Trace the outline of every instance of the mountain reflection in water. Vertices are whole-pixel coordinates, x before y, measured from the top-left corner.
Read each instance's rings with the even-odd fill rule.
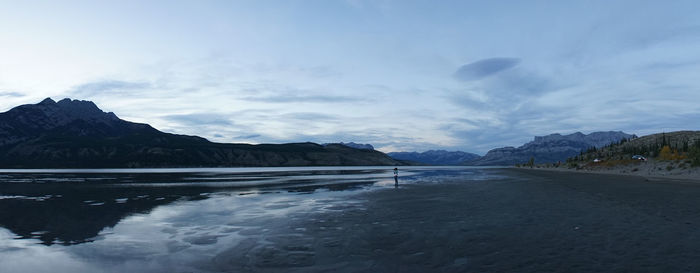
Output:
[[[337,191],[369,185],[389,176],[387,167],[351,168],[337,170],[326,168],[319,169],[303,168],[284,168],[266,172],[259,168],[225,169],[204,169],[202,173],[194,169],[184,169],[185,172],[160,172],[163,170],[136,170],[132,173],[91,170],[75,173],[63,170],[59,173],[41,172],[8,172],[0,174],[0,225],[10,230],[21,238],[35,238],[48,245],[57,243],[67,245],[91,241],[103,228],[112,227],[125,217],[132,214],[147,213],[155,207],[176,201],[201,200],[214,193],[231,192],[238,194],[284,191],[297,192],[313,192],[318,189]]]
[[[442,183],[446,181],[488,181],[500,177],[500,171],[463,167],[408,167],[400,169],[399,186],[395,188],[392,167],[302,167],[298,168],[281,168],[106,170],[0,170],[0,272],[30,273],[159,272],[255,272],[275,269],[279,272],[335,271],[327,267],[336,265],[335,251],[342,248],[344,240],[356,241],[349,236],[362,222],[334,220],[333,215],[363,218],[370,205],[365,192],[386,192],[398,194],[414,185]],[[368,255],[376,238],[370,233],[357,242],[363,247],[346,250]],[[363,228],[381,227],[381,223],[372,221]]]

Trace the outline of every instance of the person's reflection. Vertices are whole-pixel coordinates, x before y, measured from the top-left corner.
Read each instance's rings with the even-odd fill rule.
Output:
[[[394,174],[395,184],[395,188],[398,188],[398,168],[394,168]]]

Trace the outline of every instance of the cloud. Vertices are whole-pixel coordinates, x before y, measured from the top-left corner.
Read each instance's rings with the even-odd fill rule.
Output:
[[[521,95],[526,95],[541,94],[558,89],[563,87],[563,85],[557,84],[553,79],[541,75],[533,71],[527,71],[523,69],[517,69],[507,72],[501,77],[500,75],[498,80],[494,80],[493,86],[501,89],[502,93],[507,93]]]
[[[123,93],[126,91],[151,88],[151,84],[144,82],[133,82],[117,80],[106,80],[102,81],[97,81],[85,83],[74,87],[69,91],[69,95],[77,97],[88,97],[108,93]]]
[[[284,118],[285,118],[308,121],[329,120],[337,120],[340,118],[337,116],[319,113],[307,112],[295,112],[297,113],[292,113],[280,115]]]
[[[297,69],[301,72],[305,73],[312,77],[321,78],[332,78],[336,77],[336,78],[342,75],[341,73],[330,67],[326,66],[317,66],[313,67],[301,67]]]
[[[22,97],[26,95],[16,92],[0,92],[0,97]]]
[[[82,46],[94,43],[65,43],[66,51],[56,51],[56,44],[40,41],[21,43],[32,45],[51,45],[49,50],[5,50],[3,59],[16,58],[23,70],[9,65],[0,81],[15,80],[21,75],[26,83],[2,83],[2,91],[17,91],[27,94],[24,98],[0,97],[2,105],[55,95],[49,90],[70,91],[124,117],[176,132],[209,137],[253,142],[342,141],[367,142],[381,148],[416,150],[438,148],[482,152],[504,145],[517,146],[539,134],[603,130],[667,130],[685,125],[693,130],[693,113],[700,89],[695,73],[700,67],[700,23],[692,5],[674,3],[635,5],[623,2],[605,5],[604,11],[590,4],[552,4],[547,11],[525,3],[506,11],[490,4],[467,4],[468,10],[447,4],[427,12],[423,5],[403,5],[397,2],[386,2],[387,10],[377,8],[382,1],[345,0],[363,9],[342,8],[332,16],[313,16],[319,9],[291,9],[268,17],[226,16],[230,26],[249,25],[246,29],[207,27],[191,29],[216,30],[216,35],[200,35],[194,48],[191,43],[171,43],[186,36],[166,37],[151,41],[151,45],[172,44],[168,49],[115,52],[120,43],[106,43],[102,54]],[[41,51],[65,53],[56,56],[84,56],[84,61],[46,58]],[[344,17],[360,23],[335,25],[334,18]],[[290,25],[283,18],[311,18]],[[285,43],[286,37],[296,37],[307,43]],[[469,18],[478,18],[487,28],[472,24]],[[137,36],[151,38],[170,33],[163,32]],[[143,44],[141,40],[125,37],[129,44]],[[226,10],[256,11],[252,7]],[[386,16],[414,20],[385,20]],[[18,51],[31,55],[14,57]],[[107,65],[94,66],[95,59]],[[207,15],[202,19],[225,18]],[[27,65],[26,57],[37,59]],[[47,69],[42,73],[32,73],[37,69]],[[304,13],[284,14],[293,10]],[[193,22],[184,23],[189,30]],[[68,71],[71,65],[80,69]]]
[[[454,73],[454,77],[459,80],[467,82],[479,80],[514,67],[520,63],[520,59],[514,58],[487,58],[489,59],[484,59],[471,63],[462,66]]]
[[[671,27],[665,26],[653,31],[640,31],[626,39],[623,48],[627,50],[645,48],[663,43],[684,42],[692,41],[694,39],[700,38],[700,26],[673,26]]]
[[[700,60],[685,60],[681,61],[664,61],[654,62],[641,68],[646,69],[657,71],[673,71],[677,70],[684,71],[687,69],[692,69],[692,68],[700,65]]]
[[[175,122],[185,126],[197,126],[208,125],[227,126],[231,126],[235,124],[229,119],[227,115],[218,114],[214,113],[194,113],[192,114],[166,115],[162,117],[163,119]]]
[[[251,134],[247,135],[242,135],[234,137],[234,139],[251,139],[258,138],[262,136],[261,134]]]
[[[289,103],[298,102],[321,103],[334,103],[355,102],[364,101],[365,99],[361,98],[346,96],[313,95],[290,95],[284,94],[282,95],[275,95],[252,97],[247,97],[241,98],[242,100],[251,101],[273,103]]]

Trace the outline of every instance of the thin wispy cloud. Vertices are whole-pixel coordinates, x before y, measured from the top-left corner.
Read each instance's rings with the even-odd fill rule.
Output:
[[[514,67],[520,63],[520,60],[516,58],[489,58],[470,63],[462,66],[454,73],[454,77],[462,81],[470,81],[479,80],[484,78]]]
[[[263,135],[257,134],[251,134],[247,135],[242,135],[234,137],[234,139],[253,139],[261,137]]]
[[[0,91],[0,97],[21,97],[25,96],[24,94],[17,92],[4,92]]]
[[[308,112],[298,112],[296,113],[290,113],[281,115],[281,117],[287,119],[287,118],[291,119],[304,120],[302,121],[314,120],[318,121],[322,120],[331,121],[335,121],[342,120],[342,117],[338,116],[320,113]]]
[[[267,96],[255,96],[239,98],[242,100],[271,103],[336,103],[359,102],[364,101],[365,99],[347,96],[338,96],[316,95],[318,96],[310,95],[271,95]]]
[[[152,84],[145,82],[133,82],[117,80],[105,80],[101,81],[97,81],[85,83],[75,86],[67,93],[75,97],[89,97],[97,95],[122,95],[134,90],[141,90],[150,88]]]
[[[234,123],[229,116],[220,114],[212,113],[193,113],[191,114],[186,114],[168,115],[161,117],[164,119],[170,121],[176,122],[182,125],[191,126],[213,125],[220,126],[230,126],[234,125]]]

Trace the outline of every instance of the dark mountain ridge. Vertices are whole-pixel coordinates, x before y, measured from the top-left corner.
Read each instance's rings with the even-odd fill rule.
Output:
[[[325,143],[321,145],[325,146],[333,144],[337,144],[347,146],[352,148],[361,149],[374,150],[374,147],[370,144],[364,144],[352,142],[341,142],[337,143]]]
[[[313,143],[261,144],[257,145],[212,143],[202,137],[171,134],[162,132],[148,125],[121,120],[113,113],[105,113],[90,101],[64,99],[58,102],[48,98],[37,104],[22,105],[0,114],[0,168],[111,168],[134,167],[222,167],[245,166],[322,166],[345,165],[401,165],[401,163],[378,151],[352,148],[344,145],[332,144],[324,146]]]

